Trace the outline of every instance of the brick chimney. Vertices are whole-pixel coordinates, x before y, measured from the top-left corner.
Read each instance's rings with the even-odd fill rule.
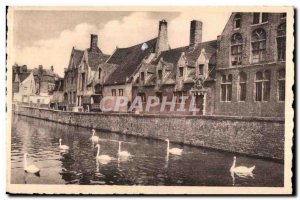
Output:
[[[99,49],[98,46],[98,35],[94,34],[91,34],[90,47],[91,50],[98,50]]]
[[[167,29],[167,21],[165,20],[161,20],[159,23],[159,28],[158,37],[156,45],[155,53],[158,53],[162,51],[169,50],[168,36]]]
[[[193,20],[191,21],[190,32],[190,46],[194,46],[202,42],[202,23],[201,21]]]

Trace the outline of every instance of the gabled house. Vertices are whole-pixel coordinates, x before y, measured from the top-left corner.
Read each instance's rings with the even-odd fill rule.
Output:
[[[100,102],[102,97],[101,90],[102,92],[101,77],[103,78],[102,70],[104,72],[108,71],[106,69],[102,64],[105,63],[109,56],[104,54],[98,47],[98,36],[92,34],[91,39],[90,48],[86,49],[83,54],[80,64],[78,68],[77,93],[77,106],[82,107],[84,110],[89,111],[92,109],[96,109],[96,107],[99,109]],[[92,108],[90,107],[95,106]]]
[[[158,37],[150,40],[130,47],[124,48],[117,48],[112,55],[107,61],[106,64],[116,68],[108,77],[103,86],[103,96],[112,96],[114,100],[107,102],[106,107],[114,108],[115,101],[118,96],[125,96],[129,101],[129,105],[132,101],[132,85],[134,78],[136,70],[141,66],[142,61],[147,62],[158,56],[160,52],[170,49],[168,41],[167,30],[167,21],[163,20],[159,22],[159,26]],[[128,108],[125,105],[120,111],[124,111]]]
[[[67,110],[71,111],[76,109],[77,102],[78,73],[78,69],[83,57],[84,51],[76,49],[73,46],[69,61],[68,68],[65,68],[64,81],[64,102],[65,102],[67,106]]]
[[[17,74],[15,78],[15,81],[19,83],[18,91],[14,93],[13,100],[13,101],[21,103],[30,104],[32,100],[31,98],[35,95],[36,95],[36,86],[34,77],[33,72],[29,72],[31,73],[27,73]]]
[[[175,110],[179,107],[182,100],[182,96],[189,96],[186,104],[188,107],[192,96],[195,96],[196,107],[200,109],[199,113],[195,114],[213,114],[213,104],[210,99],[214,97],[212,92],[210,92],[214,82],[214,74],[216,62],[216,57],[217,41],[202,42],[202,22],[193,20],[191,24],[190,45],[174,49],[163,51],[149,62],[143,61],[140,67],[136,72],[133,87],[133,96],[142,96],[142,99],[146,99],[147,96],[157,96],[160,100],[162,102],[164,95],[169,103],[172,101],[173,97],[176,97],[176,105]],[[153,108],[150,112],[161,112],[159,104],[157,108]],[[180,112],[183,114],[192,114],[188,112]],[[209,97],[210,101],[204,99]]]

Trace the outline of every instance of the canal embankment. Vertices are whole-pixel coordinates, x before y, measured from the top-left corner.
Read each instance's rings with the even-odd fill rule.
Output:
[[[15,106],[14,113],[20,115],[71,125],[97,129],[107,131],[156,139],[164,139],[168,138],[172,142],[233,152],[278,160],[283,160],[284,156],[284,118],[278,118],[244,117],[218,116],[185,116],[163,115],[143,114],[121,113],[95,113],[71,112],[52,110],[22,106]]]

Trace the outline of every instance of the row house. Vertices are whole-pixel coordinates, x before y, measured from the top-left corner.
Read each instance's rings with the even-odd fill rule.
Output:
[[[68,68],[65,68],[64,73],[64,104],[66,105],[66,109],[70,111],[75,110],[76,110],[77,100],[77,95],[78,75],[78,69],[82,60],[84,52],[84,51],[76,49],[73,46],[69,61]]]
[[[221,115],[248,116],[284,117],[285,89],[286,29],[286,13],[258,13],[234,13],[233,12],[222,33],[218,38],[218,50],[216,74],[215,107],[214,114]]]
[[[44,69],[42,65],[37,68],[31,69],[27,69],[27,66],[25,65],[20,68],[19,66],[15,65],[13,68],[13,86],[14,84],[13,100],[17,102],[38,105],[41,107],[48,107],[52,97],[55,86],[55,82],[59,77],[54,71],[53,65],[50,69]]]
[[[185,114],[213,114],[213,103],[214,94],[212,89],[214,81],[214,74],[216,62],[216,50],[217,44],[216,40],[206,42],[202,42],[202,22],[194,20],[191,22],[190,37],[190,45],[174,49],[163,51],[149,62],[145,58],[136,72],[133,88],[133,96],[141,96],[145,105],[147,96],[156,96],[162,102],[164,96],[166,102],[172,102],[174,98],[176,105],[173,111],[169,107],[163,110],[168,113]],[[199,109],[198,113],[190,113],[189,108],[191,101],[193,95],[195,98],[195,107]],[[175,112],[179,109],[183,96],[187,96],[189,98],[185,100],[186,104],[185,111]],[[161,103],[155,107],[151,109],[150,112],[154,112],[161,113]]]
[[[106,69],[106,65],[103,65],[109,57],[102,52],[98,46],[98,36],[91,33],[90,47],[84,50],[78,50],[73,47],[68,67],[65,71],[64,90],[64,101],[67,106],[67,110],[76,111],[82,111],[99,110],[99,107],[102,96],[102,91],[104,76],[108,76],[112,71]]]
[[[132,102],[133,98],[132,93],[133,95],[133,83],[136,70],[138,69],[142,61],[146,60],[146,62],[151,60],[159,55],[160,52],[171,49],[168,42],[167,31],[167,21],[163,20],[159,22],[159,26],[158,37],[127,48],[118,48],[118,46],[109,59],[105,63],[109,68],[113,68],[115,69],[107,78],[104,82],[103,87],[103,96],[112,96],[112,100],[104,102],[106,103],[105,107],[110,108],[115,108],[115,103],[118,96],[122,96],[128,98],[128,104],[117,110],[124,112],[126,111],[128,107]]]
[[[100,109],[99,107],[102,96],[102,85],[101,79],[102,73],[104,66],[100,67],[101,64],[105,63],[109,56],[104,54],[98,47],[98,36],[93,34],[91,36],[90,47],[84,51],[82,59],[78,68],[77,93],[77,106],[81,107],[83,110],[87,111]]]

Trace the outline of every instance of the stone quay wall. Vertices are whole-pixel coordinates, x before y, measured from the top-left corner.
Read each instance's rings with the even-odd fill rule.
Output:
[[[17,106],[13,109],[15,114],[56,122],[65,124],[98,129],[98,130],[115,132],[123,134],[138,136],[156,139],[164,139],[168,138],[172,142],[215,149],[260,157],[273,159],[283,161],[284,155],[284,118],[242,117],[214,116],[183,116],[144,114],[118,113],[94,113],[72,112],[60,111],[37,108],[21,106]]]

